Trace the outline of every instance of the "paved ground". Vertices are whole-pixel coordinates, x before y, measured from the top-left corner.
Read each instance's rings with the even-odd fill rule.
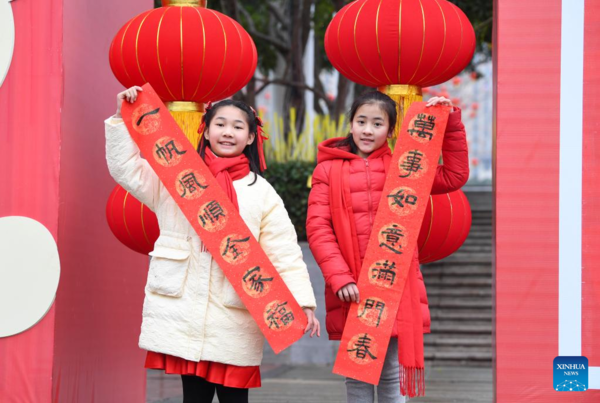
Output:
[[[337,343],[328,341],[327,335],[324,330],[321,339],[305,337],[278,355],[274,354],[266,344],[261,370],[263,381],[263,387],[250,391],[250,403],[345,403],[345,388],[343,379],[331,372],[337,349]],[[426,365],[426,397],[411,400],[420,403],[448,403],[452,402],[471,403],[478,402],[483,403],[492,402],[492,368],[432,367]],[[182,403],[182,394],[180,376],[165,375],[158,371],[148,371],[147,394],[147,403]],[[317,316],[325,329],[324,286],[323,278],[306,243],[301,243],[304,259],[308,267],[318,305]]]
[[[315,366],[283,366],[272,369],[268,372],[263,372],[263,388],[251,390],[250,395],[250,403],[345,403],[345,386],[342,378],[331,373],[331,367]],[[485,403],[492,402],[492,370],[488,368],[461,368],[453,367],[443,368],[426,369],[426,397],[412,399],[411,401],[421,403],[449,403],[453,402],[470,403]],[[158,371],[148,371],[148,403],[178,403],[182,402],[181,382],[179,376],[171,376],[162,374]],[[215,398],[214,402],[219,401]]]

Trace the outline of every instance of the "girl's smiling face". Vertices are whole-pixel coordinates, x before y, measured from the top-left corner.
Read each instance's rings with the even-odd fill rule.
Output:
[[[249,132],[249,126],[246,120],[247,118],[245,112],[234,106],[223,106],[218,109],[212,119],[208,128],[204,134],[206,141],[207,139],[214,154],[220,157],[234,157],[242,154],[246,146],[251,144],[254,140],[255,134]]]
[[[366,158],[374,151],[384,145],[388,137],[391,137],[389,118],[386,112],[380,107],[379,103],[368,103],[360,106],[356,111],[351,123],[351,132],[353,140],[358,149],[357,153],[361,158]]]

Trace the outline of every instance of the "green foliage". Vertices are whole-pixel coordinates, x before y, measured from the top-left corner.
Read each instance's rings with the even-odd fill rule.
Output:
[[[264,176],[275,189],[284,202],[287,211],[298,235],[299,240],[303,241],[306,240],[306,216],[308,204],[308,197],[310,190],[308,186],[308,181],[311,177],[315,166],[315,162],[297,161],[282,162],[284,163],[272,162],[268,162],[268,169],[264,172]]]
[[[268,32],[269,24],[271,21],[265,0],[244,0],[243,2],[239,1],[237,7],[242,7],[247,16],[251,18],[253,24],[253,28],[260,32]],[[257,49],[258,58],[257,67],[265,76],[270,71],[274,71],[277,65],[277,51],[272,45],[265,41],[258,38],[253,38]],[[236,8],[233,4],[234,0],[208,0],[208,8],[218,11],[235,19],[249,32],[251,32],[247,18],[240,14],[235,16],[231,14],[231,8]],[[228,1],[230,9],[227,8]]]
[[[493,0],[448,0],[461,9],[469,19],[474,28],[477,42],[477,52],[485,57],[482,61],[488,60],[491,56],[492,42],[493,12]],[[472,64],[466,69],[473,71],[475,66]]]
[[[265,132],[269,134],[270,140],[266,142],[264,148],[267,161],[271,161],[282,162],[299,160],[304,161],[316,161],[317,147],[322,141],[334,137],[344,137],[348,132],[347,122],[345,120],[345,116],[341,116],[336,122],[330,115],[316,115],[312,121],[306,116],[303,130],[299,133],[296,129],[297,114],[295,109],[291,108],[288,113],[291,130],[288,132],[286,137],[284,131],[284,119],[275,112],[272,121],[263,118]]]

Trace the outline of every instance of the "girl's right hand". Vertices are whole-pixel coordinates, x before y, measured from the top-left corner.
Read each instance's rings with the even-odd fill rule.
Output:
[[[132,103],[136,101],[137,97],[137,92],[144,90],[138,86],[134,86],[126,90],[117,94],[117,111],[115,115],[116,118],[121,118],[121,106],[123,101],[127,99],[127,102]]]
[[[359,291],[356,283],[350,283],[340,289],[337,293],[338,298],[343,301],[348,302],[353,302],[359,303],[360,300],[359,295]]]

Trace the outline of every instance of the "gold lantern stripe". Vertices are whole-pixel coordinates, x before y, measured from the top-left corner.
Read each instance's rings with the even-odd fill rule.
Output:
[[[344,64],[355,76],[360,77],[365,81],[369,82],[374,86],[378,85],[377,84],[365,79],[360,75],[355,72],[345,60],[344,58],[344,54],[341,49],[341,45],[339,40],[338,42],[338,46],[340,54],[341,59],[343,60]],[[351,3],[351,4],[343,13],[338,26],[338,38],[340,38],[340,31],[345,15],[347,12],[349,10],[357,4],[357,2],[353,3]],[[361,63],[362,65],[362,60]]]
[[[386,70],[383,62],[382,57],[379,40],[379,32],[378,28],[379,24],[379,18],[380,10],[383,0],[380,0],[377,11],[376,16],[376,35],[377,49],[380,62],[382,69],[383,70],[387,80],[390,82],[392,81],[389,77]]]
[[[141,223],[144,237],[148,245],[152,245],[148,237],[145,229],[144,216],[144,204],[140,202],[140,211]]]
[[[113,224],[115,223],[113,210],[114,200],[116,196],[116,192],[113,191],[109,199],[109,203],[110,207],[109,209],[110,213],[111,221]]]
[[[222,92],[214,96],[215,99],[220,99],[222,98],[222,94],[230,90],[231,85],[238,77],[240,73],[242,60],[238,63],[238,67],[237,72],[234,78],[230,81],[230,85],[229,86],[224,88]],[[234,29],[235,27],[237,34],[238,32],[238,37],[240,41],[241,49],[240,54],[244,55],[244,42],[243,40],[237,24],[233,23]]]
[[[129,81],[131,81],[131,78],[127,70],[127,67],[124,61],[124,54],[123,50],[124,42],[125,37],[130,26],[135,19],[136,18],[132,19],[131,19],[124,31],[123,35],[121,39],[121,47],[120,52],[121,60],[123,67],[124,70]]]
[[[358,21],[359,18],[363,8],[367,4],[367,0],[364,0],[362,5],[361,5],[355,18],[354,24],[353,35],[353,39],[355,52],[360,63],[364,71],[365,71],[377,82],[378,80],[370,71],[364,64],[360,55],[356,41],[356,32]]]
[[[200,70],[200,75],[198,81],[197,86],[191,98],[194,99],[198,91],[200,84],[202,81],[205,64],[206,48],[206,40],[205,29],[202,16],[201,15],[200,11],[196,8],[194,8],[198,14],[198,15],[200,19],[200,25],[202,28],[203,47],[202,54],[202,66]]]
[[[344,8],[339,12],[342,13],[338,24],[337,31],[337,36],[338,40],[336,41],[337,43],[339,53],[344,65],[346,64],[344,59],[343,61],[343,55],[341,49],[341,45],[339,40],[340,36],[340,28],[344,17],[347,10]],[[347,77],[348,75],[345,69],[341,67],[341,65],[336,67],[337,70],[341,73]],[[353,6],[355,4],[352,4],[349,8]],[[343,66],[346,67],[348,66]]]
[[[462,21],[456,7],[452,7],[458,19],[460,26],[460,42],[459,49],[456,51],[455,56],[453,60],[441,73],[429,80],[430,81],[434,81],[444,74],[453,66],[457,59],[462,49],[464,36],[464,31]]]
[[[140,66],[139,58],[138,45],[140,32],[145,21],[148,17],[154,10],[150,12],[146,14],[146,15],[141,22],[137,32],[135,46],[136,60],[139,72],[145,84],[147,81],[144,76]]]
[[[447,193],[446,193],[450,206],[450,224],[448,227],[444,240],[438,245],[443,246],[447,240],[449,236],[449,234],[452,228],[453,216],[453,208],[452,201],[449,194]],[[425,257],[420,257],[420,261],[421,260],[425,261],[429,259],[433,256],[439,251],[435,250]],[[432,217],[431,223],[433,223],[433,214]],[[433,207],[433,203],[432,201],[432,205]]]
[[[180,38],[181,60],[181,87],[182,99],[185,99],[184,80],[184,61],[183,40],[183,19],[182,15],[183,11],[183,8],[181,8],[180,17]]]
[[[413,79],[419,70],[422,59],[424,53],[426,28],[426,22],[424,10],[421,0],[419,0],[419,2],[422,14],[423,26],[422,46],[421,53],[420,55],[418,64],[412,76],[406,83],[410,83]]]
[[[424,82],[427,77],[431,75],[431,74],[437,67],[440,61],[445,49],[446,40],[447,38],[447,27],[445,15],[443,10],[438,1],[439,0],[434,0],[438,6],[442,15],[444,26],[444,35],[442,47],[438,59],[435,64],[433,68],[421,79],[416,83],[415,84],[415,85],[419,85]]]
[[[397,82],[400,83],[401,81],[401,40],[402,34],[401,36],[402,30],[402,0],[400,0],[399,9],[399,15],[398,34],[399,32],[398,39],[398,73]],[[396,127],[400,127],[402,126],[398,126]]]
[[[461,211],[469,210],[469,212],[471,212],[470,205],[468,205],[468,202],[465,194],[461,190],[461,195],[460,199],[461,203]],[[461,238],[462,238],[465,231],[466,223],[467,225],[467,220],[463,219],[460,233]],[[454,240],[453,248],[455,248],[457,244],[456,240],[455,242]],[[466,236],[463,241],[463,243],[466,239]],[[470,230],[470,225],[469,228]]]
[[[226,60],[226,56],[228,51],[227,40],[227,36],[224,27],[223,22],[218,15],[213,11],[209,9],[206,9],[210,12],[219,20],[222,29],[224,40],[224,45],[223,60],[219,74],[213,85],[212,89],[205,95],[206,99],[212,92],[215,89],[221,78],[224,70]]]
[[[161,27],[163,19],[166,14],[171,8],[167,7],[165,7],[160,19],[157,31],[156,40],[156,45],[157,59],[160,73],[164,84],[172,98],[176,98],[175,97],[168,85],[162,69],[160,55],[160,48],[159,43]],[[137,50],[137,45],[136,48]]]
[[[127,218],[125,212],[125,208],[127,200],[128,197],[130,193],[126,192],[123,203],[122,207],[123,215],[123,222],[126,230],[129,237],[136,245],[139,249],[140,245],[136,242],[136,240],[131,234],[127,224]]]
[[[432,230],[434,214],[434,208],[432,196],[430,194],[429,199],[429,203],[431,207],[431,217],[428,230],[428,233],[424,242],[420,250],[419,249],[419,253],[425,248],[430,238],[430,237]]]

